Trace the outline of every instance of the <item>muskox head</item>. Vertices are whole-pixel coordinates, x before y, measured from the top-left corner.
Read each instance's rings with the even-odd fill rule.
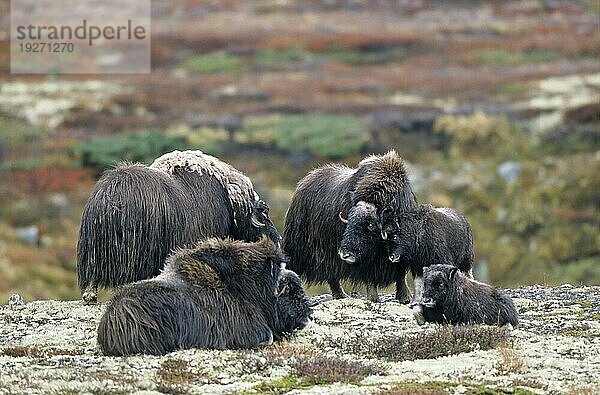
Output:
[[[247,241],[254,242],[258,241],[263,236],[267,236],[275,245],[279,247],[281,238],[275,226],[269,216],[269,206],[255,194],[249,217],[241,224],[237,220],[240,230],[241,238]]]
[[[448,296],[451,285],[457,273],[458,268],[452,265],[440,265],[436,264],[424,268],[423,274],[424,278],[423,305],[428,308],[433,308],[437,306],[442,306]]]
[[[310,321],[310,317],[312,314],[312,310],[309,306],[308,300],[305,295],[299,276],[294,272],[283,268],[280,273],[277,288],[275,294],[276,297],[277,327],[275,331],[275,337],[281,337],[292,332],[297,329],[303,329]]]
[[[382,233],[385,237],[388,251],[388,257],[391,262],[399,262],[418,246],[422,239],[424,232],[423,218],[420,211],[413,211],[397,214],[391,211],[384,210],[380,216],[380,220],[382,225]]]
[[[339,254],[340,258],[348,263],[360,262],[366,257],[371,255],[374,248],[380,247],[382,240],[381,228],[375,204],[360,201],[351,208],[346,219],[340,214],[340,220],[347,224],[340,243]]]

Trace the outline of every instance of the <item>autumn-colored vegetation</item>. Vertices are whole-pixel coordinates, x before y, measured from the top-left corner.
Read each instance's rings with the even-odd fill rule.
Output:
[[[477,277],[505,287],[534,283],[598,283],[600,279],[600,186],[599,53],[598,10],[587,2],[554,2],[538,8],[537,3],[455,2],[324,2],[320,1],[256,2],[242,7],[238,2],[193,1],[171,2],[155,9],[152,42],[153,71],[150,75],[74,77],[14,76],[3,67],[7,45],[0,50],[0,113],[0,302],[15,292],[31,298],[76,298],[75,247],[81,210],[96,177],[120,160],[148,162],[172,149],[200,149],[218,156],[247,173],[271,208],[271,214],[280,231],[289,200],[298,180],[314,166],[335,160],[353,165],[365,155],[393,148],[408,160],[418,201],[459,208],[473,224]],[[23,235],[33,228],[34,240]]]

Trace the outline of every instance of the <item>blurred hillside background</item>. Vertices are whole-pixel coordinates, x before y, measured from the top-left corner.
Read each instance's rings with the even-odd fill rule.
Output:
[[[152,74],[131,76],[26,76],[9,74],[7,0],[0,0],[0,302],[13,292],[28,298],[76,299],[75,246],[83,206],[98,175],[121,159],[149,163],[157,156],[175,149],[200,149],[221,158],[249,175],[263,198],[270,204],[272,216],[281,233],[284,216],[296,184],[312,167],[333,161],[354,165],[365,155],[395,149],[407,160],[418,201],[461,209],[473,225],[476,257],[476,277],[505,287],[529,284],[600,284],[600,9],[598,1],[529,1],[517,2],[382,0],[199,1],[195,0],[154,2],[152,28]]]

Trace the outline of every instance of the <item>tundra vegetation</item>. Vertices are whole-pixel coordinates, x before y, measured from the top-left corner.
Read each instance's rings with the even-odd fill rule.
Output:
[[[600,327],[595,317],[600,300],[600,287],[565,287],[533,286],[507,290],[521,314],[520,326],[513,330],[504,327],[479,325],[451,326],[432,324],[418,327],[408,306],[396,302],[393,294],[381,294],[381,303],[371,303],[365,297],[323,301],[314,306],[314,321],[288,338],[266,347],[249,350],[215,350],[198,348],[174,351],[166,355],[130,355],[125,358],[101,355],[96,339],[96,328],[108,306],[103,304],[85,306],[79,301],[34,301],[26,304],[0,305],[0,348],[0,391],[10,393],[127,393],[143,391],[157,391],[163,393],[232,393],[253,394],[298,392],[360,394],[400,393],[473,394],[593,394],[598,386],[600,343]],[[567,329],[586,333],[585,337],[564,333]]]
[[[152,51],[153,74],[89,80],[59,76],[47,79],[23,75],[0,80],[0,279],[0,301],[17,290],[27,299],[77,299],[75,248],[83,206],[100,173],[124,159],[150,164],[153,159],[174,149],[202,149],[248,174],[261,198],[269,203],[271,219],[282,233],[284,216],[297,182],[311,169],[333,160],[355,166],[365,155],[394,148],[406,161],[417,201],[456,209],[465,214],[474,229],[474,277],[502,287],[539,283],[552,285],[600,283],[599,192],[598,92],[600,88],[598,8],[589,2],[530,2],[516,7],[513,3],[415,2],[288,2],[237,7],[227,2],[206,7],[195,0],[182,5],[166,4],[156,10]],[[35,238],[23,238],[23,229],[37,229]],[[8,59],[8,47],[2,47],[0,59]],[[8,62],[1,61],[1,73],[8,73]],[[197,23],[198,14],[207,15],[201,27]],[[241,28],[230,20],[244,20]]]

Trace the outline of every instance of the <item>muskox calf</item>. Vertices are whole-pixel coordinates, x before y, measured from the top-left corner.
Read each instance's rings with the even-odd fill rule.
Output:
[[[175,151],[157,158],[151,166],[136,164],[122,164],[111,170],[106,171],[95,186],[83,212],[77,248],[77,265],[79,286],[85,303],[95,303],[98,286],[113,287],[156,276],[163,266],[166,257],[175,248],[194,244],[199,240],[211,237],[229,237],[250,242],[257,241],[263,235],[267,235],[277,244],[280,236],[268,216],[268,206],[260,200],[248,178],[233,167],[200,151]]]
[[[465,217],[458,211],[451,208],[435,208],[430,205],[422,204],[413,209],[400,213],[386,212],[382,213],[383,233],[388,242],[389,260],[409,268],[414,278],[414,293],[411,302],[415,309],[415,315],[418,316],[421,306],[423,279],[423,268],[433,263],[453,265],[472,278],[473,250],[473,241],[471,228]]]
[[[307,324],[311,311],[298,276],[291,271],[284,269],[279,249],[270,240],[263,238],[259,243],[247,243],[239,241],[212,239],[198,243],[195,248],[179,250],[169,257],[162,273],[155,278],[124,286],[115,294],[107,307],[98,329],[98,345],[105,355],[124,355],[141,353],[161,355],[178,349],[197,348],[226,349],[250,348],[268,344]]]
[[[329,165],[313,170],[299,182],[286,216],[283,245],[285,251],[291,258],[290,268],[305,278],[309,284],[327,282],[334,298],[341,298],[346,296],[339,280],[347,280],[367,286],[367,294],[371,300],[378,300],[377,287],[385,287],[396,281],[397,295],[400,300],[406,299],[408,292],[405,281],[406,268],[389,264],[377,217],[382,210],[402,211],[415,207],[416,203],[403,161],[393,150],[382,156],[371,156],[361,161],[356,169],[340,165]]]
[[[474,280],[461,273],[456,266],[435,264],[425,268],[424,272],[423,313],[425,321],[437,323],[462,324],[473,324],[504,325],[509,324],[516,328],[518,324],[518,314],[510,298],[504,291]]]

